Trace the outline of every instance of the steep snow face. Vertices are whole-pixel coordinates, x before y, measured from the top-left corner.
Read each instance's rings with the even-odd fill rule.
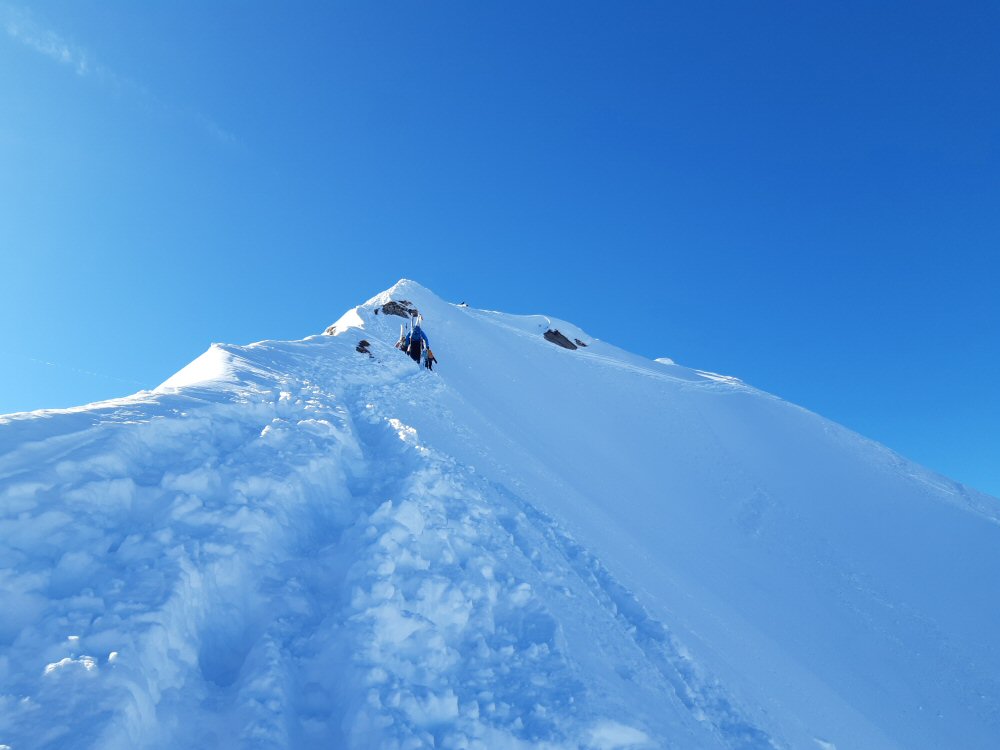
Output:
[[[1000,591],[1000,531],[997,501],[915,466],[875,443],[731,378],[633,356],[547,315],[517,316],[447,304],[414,282],[404,281],[343,315],[326,336],[246,346],[217,345],[154,391],[80,409],[0,417],[0,744],[15,748],[124,747],[781,748],[994,748],[1000,739],[1000,657],[994,610]],[[403,319],[381,313],[382,304],[406,299],[419,310],[439,365],[429,373],[393,347]],[[550,329],[587,345],[570,351],[543,338]],[[370,341],[371,357],[355,351],[361,337]]]

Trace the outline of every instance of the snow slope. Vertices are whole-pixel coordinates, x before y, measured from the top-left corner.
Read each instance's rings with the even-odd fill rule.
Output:
[[[25,748],[733,748],[994,748],[1000,745],[1000,658],[996,606],[1000,592],[1000,527],[997,501],[931,473],[846,429],[731,378],[637,357],[546,316],[516,316],[451,305],[411,281],[404,281],[341,317],[330,336],[240,346],[216,345],[153,392],[75,409],[0,416],[0,747]],[[421,311],[439,366],[430,374],[393,348],[402,319],[374,312],[390,299],[412,301]],[[570,352],[541,337],[550,327],[589,345]],[[361,337],[371,342],[372,358],[354,351]]]

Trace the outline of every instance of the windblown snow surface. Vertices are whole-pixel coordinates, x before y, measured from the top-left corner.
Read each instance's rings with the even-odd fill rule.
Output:
[[[329,335],[246,346],[217,345],[153,392],[69,410],[0,417],[0,748],[651,748],[755,750],[988,749],[1000,747],[1000,531],[997,501],[938,476],[829,421],[733,379],[634,356],[546,316],[515,316],[447,304],[414,282],[405,281],[344,315]],[[393,348],[401,319],[374,312],[389,299],[412,301],[421,311],[439,367],[428,373]],[[571,352],[542,338],[550,327],[589,345]],[[371,342],[371,358],[354,350],[362,337]]]

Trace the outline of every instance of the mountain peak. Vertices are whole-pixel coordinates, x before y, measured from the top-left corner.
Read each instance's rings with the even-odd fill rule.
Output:
[[[431,310],[440,311],[445,309],[447,304],[431,291],[417,282],[403,278],[387,289],[375,295],[362,304],[348,310],[337,321],[326,328],[324,333],[328,335],[339,335],[349,329],[364,327],[364,320],[370,316],[384,312],[383,308],[389,307],[388,313],[402,315],[406,311],[422,315]]]
[[[344,314],[325,336],[238,346],[219,343],[153,393],[67,412],[0,420],[0,528],[4,529],[0,595],[0,744],[60,748],[66,740],[102,747],[215,747],[237,726],[244,746],[381,748],[414,747],[683,748],[705,750],[835,747],[893,748],[992,747],[998,732],[1000,655],[993,608],[1000,595],[1000,528],[996,501],[934,474],[828,420],[729,378],[631,354],[554,317],[486,311],[445,302],[418,283],[405,279]],[[408,310],[417,309],[439,365],[429,372],[394,347]]]
[[[435,302],[440,303],[444,302],[436,294],[417,282],[409,279],[402,278],[389,288],[366,301],[363,306],[372,308],[386,303],[391,300],[409,299],[416,302],[425,303]]]

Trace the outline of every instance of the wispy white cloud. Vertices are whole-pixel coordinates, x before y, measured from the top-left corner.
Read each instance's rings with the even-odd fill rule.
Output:
[[[72,365],[63,364],[41,359],[31,356],[4,351],[0,351],[0,358],[18,359],[23,361],[27,361],[50,368],[53,368],[77,374],[125,383],[142,387],[144,384],[139,381],[129,378],[124,378],[108,374],[80,368]]]
[[[206,132],[221,143],[228,145],[240,145],[240,140],[236,135],[222,127],[212,119],[199,113],[195,113],[190,115],[195,121],[199,123]]]
[[[7,35],[27,47],[61,64],[71,67],[78,75],[83,76],[95,72],[95,67],[86,51],[68,41],[54,31],[40,26],[27,11],[3,3],[0,7],[0,17]]]
[[[0,0],[0,23],[9,38],[29,49],[73,70],[79,77],[91,77],[117,92],[129,94],[143,105],[165,114],[187,120],[200,128],[214,139],[226,145],[237,145],[240,141],[235,135],[204,114],[167,103],[140,84],[127,77],[120,75],[96,61],[94,56],[85,48],[68,40],[57,32],[39,23],[28,10]]]

